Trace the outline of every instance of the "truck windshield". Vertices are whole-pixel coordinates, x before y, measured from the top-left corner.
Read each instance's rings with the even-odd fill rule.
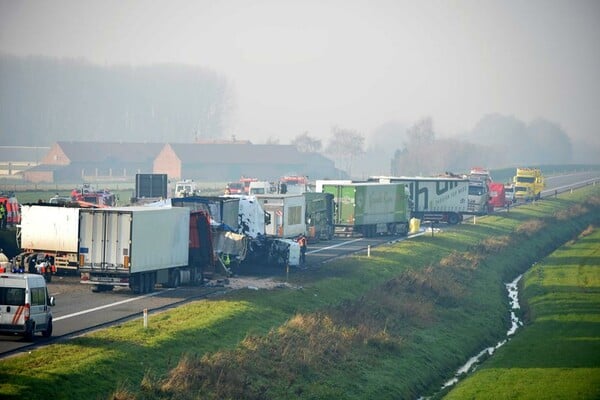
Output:
[[[517,176],[517,182],[526,183],[534,183],[535,181],[535,177],[529,177]]]
[[[484,192],[482,187],[478,186],[469,186],[469,195],[474,195],[478,196],[483,195]]]

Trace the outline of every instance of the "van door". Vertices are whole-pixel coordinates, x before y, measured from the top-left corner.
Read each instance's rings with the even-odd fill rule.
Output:
[[[48,308],[49,306],[47,303],[47,289],[44,285],[39,287],[31,287],[30,290],[31,297],[30,310],[30,317],[35,323],[35,332],[40,331],[46,329],[47,323]]]
[[[9,331],[18,331],[23,330],[17,326],[24,326],[25,303],[25,297],[26,291],[24,287],[18,287],[2,286],[0,289],[0,326]]]

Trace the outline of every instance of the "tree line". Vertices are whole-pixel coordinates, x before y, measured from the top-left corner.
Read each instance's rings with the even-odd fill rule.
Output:
[[[195,66],[175,65],[155,65],[135,67],[125,66],[97,66],[82,60],[48,58],[35,56],[23,57],[0,55],[0,131],[5,145],[32,145],[49,146],[57,140],[93,141],[166,142],[192,142],[196,140],[219,138],[225,133],[232,112],[233,98],[231,86],[225,78],[211,70]]]

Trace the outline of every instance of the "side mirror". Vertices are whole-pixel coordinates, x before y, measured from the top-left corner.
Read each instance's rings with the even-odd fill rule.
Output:
[[[53,296],[49,298],[51,299],[50,300],[49,305],[51,306],[55,306],[55,297]]]

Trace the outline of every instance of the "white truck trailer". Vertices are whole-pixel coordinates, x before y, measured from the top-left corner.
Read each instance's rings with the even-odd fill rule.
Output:
[[[121,207],[106,209],[80,209],[80,217],[79,244],[81,283],[94,285],[93,290],[98,291],[112,290],[114,286],[130,287],[136,293],[152,292],[156,283],[171,287],[177,287],[181,283],[192,279],[202,274],[188,266],[190,235],[190,210],[185,207],[162,208],[158,207]]]
[[[23,269],[32,272],[33,264],[41,263],[45,260],[50,262],[50,268],[52,272],[60,271],[65,272],[71,271],[76,272],[78,268],[78,246],[79,208],[51,205],[23,205],[21,209],[21,222],[17,229],[17,243],[22,251],[17,257],[18,262]],[[50,275],[44,273],[48,280]]]
[[[460,178],[450,177],[409,177],[387,176],[375,176],[368,179],[374,181],[382,183],[405,183],[409,186],[410,193],[412,216],[425,221],[447,222],[449,224],[457,224],[463,220],[463,215],[469,213],[468,206],[469,184],[469,180]]]

